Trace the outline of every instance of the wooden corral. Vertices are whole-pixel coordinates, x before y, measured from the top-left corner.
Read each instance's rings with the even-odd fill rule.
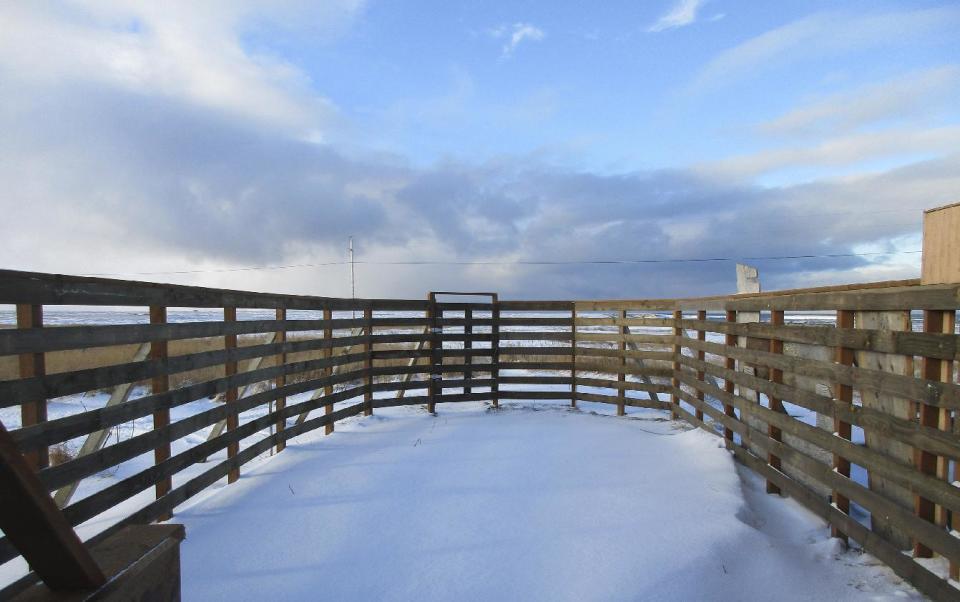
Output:
[[[0,405],[22,408],[22,426],[9,434],[47,492],[55,492],[145,453],[154,453],[154,465],[61,508],[67,524],[76,526],[149,489],[156,499],[85,542],[92,545],[129,525],[153,522],[175,514],[178,506],[220,479],[235,480],[245,463],[321,426],[328,434],[337,420],[391,406],[423,405],[433,413],[454,402],[547,399],[575,404],[585,401],[659,409],[721,437],[735,458],[767,479],[769,492],[791,496],[824,518],[839,536],[856,542],[934,599],[955,599],[960,552],[958,479],[960,390],[955,369],[960,352],[955,326],[960,285],[903,281],[691,299],[592,301],[511,301],[492,296],[470,301],[438,293],[419,300],[351,299],[280,295],[8,271],[0,272],[0,304],[17,304],[22,328],[0,330],[0,355],[20,356],[21,377],[0,382]],[[45,305],[124,306],[151,308],[148,324],[45,327],[41,313]],[[117,345],[150,346],[150,357],[56,373],[44,371],[44,355],[60,351]],[[146,381],[153,382],[150,395],[47,420],[48,399]],[[152,415],[154,429],[101,447],[55,466],[45,462],[47,448]],[[223,320],[171,323],[167,308],[214,308],[223,311]],[[171,342],[220,336],[220,349],[170,355]],[[173,421],[169,411],[199,399],[225,393],[226,402]],[[224,421],[225,429],[175,454],[170,443]],[[204,381],[171,383],[171,376],[212,366],[219,372]],[[950,566],[947,580],[916,559],[939,555]],[[0,540],[0,563],[16,558],[20,551],[8,537]],[[816,427],[818,415],[830,417],[835,433]],[[829,391],[800,385],[802,377],[826,384]],[[863,467],[868,483],[851,478],[851,466]],[[267,317],[242,315],[248,309],[271,310]],[[243,394],[244,386],[264,384],[257,393]],[[241,343],[254,335],[268,342]],[[763,343],[740,346],[741,339]],[[177,475],[193,467],[190,478]]]

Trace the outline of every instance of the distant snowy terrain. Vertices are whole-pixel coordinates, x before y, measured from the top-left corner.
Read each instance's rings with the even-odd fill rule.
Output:
[[[329,438],[314,432],[301,438],[283,453],[246,471],[238,483],[207,494],[180,510],[174,520],[186,524],[187,538],[182,547],[184,600],[635,600],[810,600],[923,599],[919,594],[867,554],[843,550],[821,521],[792,501],[765,495],[761,479],[736,466],[717,438],[664,419],[662,412],[632,409],[627,419],[594,413],[609,409],[588,403],[579,412],[556,404],[506,405],[496,412],[481,403],[440,406],[436,418],[415,407],[380,410],[372,417],[348,419]]]

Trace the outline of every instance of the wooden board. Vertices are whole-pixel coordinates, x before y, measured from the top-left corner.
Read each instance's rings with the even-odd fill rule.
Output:
[[[895,354],[855,351],[856,364],[863,368],[903,375],[913,375],[913,357]],[[910,419],[913,414],[912,401],[885,392],[866,389],[860,392],[863,407],[873,409],[901,419]],[[907,331],[911,329],[910,313],[905,311],[893,312],[855,312],[854,323],[856,328],[893,331]],[[913,462],[913,447],[872,429],[864,429],[866,446],[908,465]],[[881,476],[868,472],[869,487],[903,508],[913,510],[913,495],[909,490]],[[909,549],[911,544],[909,535],[883,516],[875,514],[872,518],[872,529],[903,550]]]
[[[939,284],[960,283],[960,203],[954,204],[925,211],[923,218],[923,245],[921,279],[922,284]]]

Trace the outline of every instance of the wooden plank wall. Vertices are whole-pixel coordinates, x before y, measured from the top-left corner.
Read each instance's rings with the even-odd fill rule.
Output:
[[[707,331],[707,338],[682,335],[678,394],[685,403],[680,413],[691,423],[728,438],[728,446],[740,461],[766,477],[769,492],[789,494],[827,520],[834,535],[855,542],[935,599],[957,599],[958,590],[917,558],[933,557],[954,572],[960,560],[960,540],[951,533],[953,519],[960,510],[960,491],[950,470],[960,458],[960,437],[956,435],[960,393],[954,363],[960,353],[955,317],[960,303],[960,288],[955,285],[925,286],[895,286],[677,301],[682,310],[699,310],[698,319],[684,319],[684,330]],[[733,319],[740,312],[769,312],[769,322],[747,323]],[[767,339],[767,349],[736,345],[737,337]],[[767,373],[763,379],[739,368],[744,363]],[[724,379],[723,389],[705,380],[704,374]],[[818,427],[822,417],[829,417],[833,432]],[[726,321],[704,319],[708,310],[719,318],[726,311]],[[826,391],[810,382],[829,385]]]
[[[960,518],[960,490],[954,484],[960,452],[957,421],[960,393],[955,370],[960,351],[955,320],[960,286],[899,282],[696,299],[662,300],[560,301],[450,300],[440,292],[420,300],[354,299],[277,295],[5,271],[0,271],[0,303],[18,305],[19,328],[0,330],[0,354],[20,358],[20,378],[0,382],[0,407],[20,406],[25,421],[9,435],[49,493],[145,454],[154,453],[154,464],[65,506],[62,514],[70,526],[93,519],[135,495],[153,489],[155,500],[93,537],[98,541],[125,525],[169,517],[180,504],[220,480],[242,477],[243,465],[302,434],[321,428],[329,435],[338,420],[390,406],[419,405],[440,413],[446,403],[511,400],[609,404],[613,413],[631,414],[638,407],[665,411],[721,437],[738,460],[765,477],[770,492],[792,496],[824,518],[838,534],[856,542],[936,599],[954,596],[954,586],[913,557],[938,556],[954,575],[960,562],[960,542],[950,531]],[[148,324],[42,327],[45,304],[150,307]],[[149,394],[122,403],[49,419],[43,413],[47,400],[132,383],[151,383]],[[154,428],[54,466],[37,460],[51,446],[152,416]],[[149,358],[47,374],[46,355],[103,346],[150,345]],[[223,311],[223,318],[172,322],[170,307]],[[192,412],[177,410],[189,403],[218,396],[227,401]],[[229,427],[213,438],[187,437],[222,421]],[[10,541],[0,537],[0,563],[19,555]],[[188,352],[181,344],[201,339],[223,343]],[[763,322],[743,322],[738,315],[770,316]],[[236,392],[259,383],[248,396]],[[833,429],[820,428],[826,418]]]

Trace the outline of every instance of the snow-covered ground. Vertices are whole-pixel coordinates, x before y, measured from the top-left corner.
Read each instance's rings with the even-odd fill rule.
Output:
[[[842,549],[822,522],[792,501],[765,495],[761,479],[737,467],[718,438],[665,419],[662,412],[631,408],[627,419],[604,415],[613,408],[588,403],[574,411],[557,404],[507,404],[499,411],[476,403],[440,406],[436,418],[417,408],[386,409],[338,423],[337,432],[328,438],[315,431],[296,440],[283,453],[256,464],[234,485],[214,489],[179,510],[174,520],[186,524],[187,538],[182,547],[184,600],[693,600],[921,599],[920,595],[868,555]]]

